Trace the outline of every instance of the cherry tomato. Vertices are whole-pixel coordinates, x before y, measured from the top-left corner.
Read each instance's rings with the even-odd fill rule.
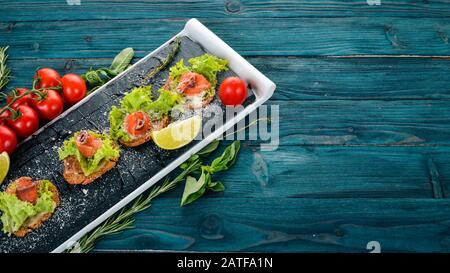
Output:
[[[51,120],[57,117],[63,112],[64,108],[64,104],[63,100],[61,96],[57,91],[53,90],[44,90],[43,92],[46,97],[42,100],[37,100],[38,96],[36,95],[33,96],[32,104],[34,108],[38,113],[41,118],[47,120]]]
[[[90,134],[86,131],[81,131],[77,136],[76,141],[76,145],[81,154],[87,158],[92,158],[90,157],[94,156],[97,151],[102,145],[103,141],[99,138],[97,138]]]
[[[86,94],[86,85],[83,79],[79,76],[75,74],[68,74],[64,76],[63,76],[61,80],[63,89],[63,94],[64,102],[70,105],[72,105],[78,102],[84,98]]]
[[[10,118],[6,120],[9,127],[13,129],[17,136],[22,137],[20,138],[25,138],[29,136],[35,132],[39,127],[39,119],[38,115],[34,109],[30,107],[25,105],[18,106],[18,111],[20,111],[21,115],[18,119],[14,120]]]
[[[140,136],[148,132],[152,125],[151,126],[151,121],[149,115],[141,111],[138,111],[133,113],[126,116],[124,121],[124,125],[125,129],[130,135],[135,136]]]
[[[39,77],[39,81],[37,85],[37,89],[52,87],[57,87],[60,83],[61,79],[59,73],[53,69],[51,68],[43,68],[38,70],[35,76],[35,79]]]
[[[17,137],[13,130],[8,127],[4,125],[0,125],[0,153],[4,152],[5,150],[8,154],[12,154],[15,149],[17,145]]]
[[[6,119],[9,118],[10,114],[10,112],[6,110],[5,112],[4,110],[4,112],[0,114],[0,125],[4,125],[6,123]],[[0,108],[0,112],[2,109],[3,108]]]
[[[197,73],[191,72],[182,75],[179,81],[179,83],[177,87],[177,92],[182,93],[188,96],[192,96],[197,95],[211,87],[211,85],[207,79],[202,75]]]
[[[223,104],[232,106],[241,105],[245,100],[247,96],[247,88],[246,84],[243,80],[238,77],[227,77],[221,84],[219,88],[219,96]]]
[[[29,94],[15,101],[11,106],[11,108],[16,109],[17,109],[18,106],[23,105],[30,105],[30,103],[32,99],[32,95],[30,94]],[[20,96],[29,91],[28,89],[24,88],[17,88],[16,91],[16,96]],[[12,100],[12,98],[10,94],[7,98],[7,104],[9,104]]]

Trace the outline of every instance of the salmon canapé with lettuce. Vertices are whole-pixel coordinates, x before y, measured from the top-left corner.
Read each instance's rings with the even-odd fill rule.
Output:
[[[58,189],[53,183],[48,180],[42,180],[34,181],[29,177],[21,177],[10,184],[5,191],[0,193],[0,209],[3,213],[0,218],[3,225],[2,231],[10,236],[12,234],[18,237],[23,237],[34,230],[42,226],[52,215],[60,202]]]

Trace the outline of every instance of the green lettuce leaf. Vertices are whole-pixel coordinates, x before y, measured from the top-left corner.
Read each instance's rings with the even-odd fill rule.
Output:
[[[184,61],[182,58],[181,60],[176,63],[175,65],[170,68],[170,71],[169,76],[173,81],[178,82],[179,79],[182,75],[191,71],[190,67],[185,66]]]
[[[152,103],[150,104],[148,109],[150,114],[152,118],[152,120],[158,120],[162,118],[164,116],[168,115],[175,105],[176,105],[181,101],[181,97],[178,93],[169,91],[162,88],[157,91],[160,93],[158,99]]]
[[[161,119],[163,116],[168,115],[174,106],[180,101],[181,97],[179,94],[162,89],[158,90],[160,94],[156,101],[152,101],[151,94],[151,86],[145,86],[143,87],[138,87],[134,89],[122,99],[120,108],[113,106],[109,115],[110,125],[110,134],[112,139],[115,140],[131,141],[131,138],[127,132],[123,129],[123,123],[126,115],[139,111],[143,111],[149,113],[153,121]]]
[[[113,106],[109,115],[110,127],[110,133],[111,137],[113,140],[117,140],[121,139],[127,142],[127,141],[131,141],[131,137],[123,130],[123,125],[124,119],[127,113],[126,111],[121,108],[119,108],[115,106]]]
[[[217,76],[218,72],[228,70],[228,60],[219,58],[213,55],[207,54],[206,54],[190,59],[189,60],[190,67],[185,65],[183,59],[177,62],[175,66],[171,67],[169,76],[171,80],[169,88],[170,90],[174,90],[178,85],[180,77],[184,74],[189,72],[193,72],[204,75],[211,84],[211,89],[207,90],[204,97],[210,97],[215,95],[215,87],[217,84]]]
[[[11,234],[17,231],[29,217],[35,215],[35,211],[31,203],[21,201],[14,195],[3,192],[0,193],[0,210],[4,213],[0,218],[3,224],[3,228],[2,229],[4,233]]]
[[[188,61],[191,65],[191,71],[201,74],[206,77],[213,87],[215,87],[217,83],[217,72],[224,71],[228,70],[228,60],[219,58],[213,55],[205,54],[198,57],[192,58]]]
[[[34,207],[36,212],[36,213],[49,212],[53,212],[56,206],[56,204],[53,199],[53,197],[54,193],[50,190],[51,184],[51,182],[47,180],[42,180],[39,187],[38,192],[38,199]]]
[[[143,87],[138,87],[133,89],[130,93],[125,95],[121,102],[121,107],[129,113],[135,112],[139,110],[147,110],[149,106],[152,102],[151,93],[152,87],[150,86],[141,86]]]
[[[131,141],[131,138],[127,132],[123,128],[123,124],[125,117],[128,113],[132,113],[138,111],[147,111],[150,109],[150,105],[153,103],[151,95],[151,91],[152,87],[150,86],[143,86],[134,88],[130,93],[127,93],[121,101],[120,108],[113,106],[111,111],[109,115],[110,127],[110,135],[113,140],[118,140],[120,139],[126,142]]]
[[[36,215],[40,213],[53,213],[56,207],[56,204],[52,198],[54,193],[50,191],[50,181],[44,179],[40,184],[38,191],[38,199],[35,205],[31,204],[31,203],[19,200],[15,195],[3,192],[0,193],[0,209],[3,213],[0,218],[3,224],[2,231],[10,235],[21,228],[28,218]]]
[[[58,151],[60,160],[64,160],[66,158],[70,156],[75,156],[78,161],[85,176],[88,176],[97,171],[100,166],[106,161],[116,158],[120,157],[120,149],[114,145],[114,142],[107,136],[90,131],[88,132],[98,138],[101,138],[103,142],[101,147],[98,150],[93,157],[89,158],[84,157],[80,152],[76,146],[76,139],[78,132],[72,137],[68,140],[64,141],[64,148]]]

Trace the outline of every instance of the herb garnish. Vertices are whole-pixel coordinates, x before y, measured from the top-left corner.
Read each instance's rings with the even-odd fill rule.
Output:
[[[222,182],[218,181],[213,181],[212,175],[219,172],[228,170],[235,162],[240,148],[240,142],[235,140],[232,144],[225,149],[222,155],[212,161],[211,165],[205,165],[201,166],[201,174],[199,178],[195,180],[195,177],[189,176],[187,177],[184,191],[181,202],[181,206],[189,204],[193,202],[203,195],[207,189],[217,192],[224,191],[225,188]],[[182,168],[188,168],[191,161],[198,160],[198,155],[194,155],[192,159],[180,166]]]
[[[176,37],[175,41],[174,39],[174,43],[175,43],[171,51],[168,55],[162,62],[160,65],[150,72],[145,76],[144,81],[145,81],[152,77],[158,73],[170,64],[179,50],[181,41],[179,37]]]
[[[187,180],[196,180],[189,175],[193,174],[204,173],[205,167],[209,167],[215,170],[211,172],[222,170],[221,171],[227,170],[235,161],[240,146],[240,142],[236,141],[226,148],[222,155],[214,160],[210,166],[206,166],[202,166],[203,159],[207,157],[218,148],[220,142],[216,139],[180,166],[182,172],[172,180],[167,176],[161,185],[153,186],[150,192],[147,196],[141,194],[131,206],[124,208],[118,213],[110,217],[100,226],[90,233],[81,238],[72,248],[66,250],[66,252],[80,252],[85,253],[91,251],[94,247],[96,242],[100,239],[106,236],[119,233],[125,230],[133,227],[134,221],[134,216],[138,213],[150,207],[153,200],[158,196],[173,189],[186,179],[186,182],[191,186],[194,182],[188,182]],[[204,186],[203,183],[198,191],[192,191],[189,198],[190,204],[203,194],[198,193],[203,191],[200,189]],[[208,189],[215,190],[223,190],[223,183],[213,185],[214,181],[206,185]],[[209,176],[212,174],[208,170]]]
[[[11,71],[6,65],[6,64],[8,57],[7,53],[6,53],[8,49],[8,45],[7,47],[0,47],[0,91],[6,86],[9,81],[11,77]]]
[[[94,70],[92,68],[81,76],[88,86],[89,93],[95,90],[106,83],[113,78],[128,68],[134,55],[134,51],[133,48],[125,48],[113,59],[112,63],[109,68],[101,68]]]

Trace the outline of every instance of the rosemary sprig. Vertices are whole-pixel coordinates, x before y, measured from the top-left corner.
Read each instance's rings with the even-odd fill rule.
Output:
[[[201,169],[202,161],[198,158],[190,162],[189,166],[182,171],[179,175],[172,180],[167,176],[162,185],[154,186],[147,196],[141,195],[137,199],[132,206],[123,209],[118,213],[111,217],[89,234],[83,237],[70,249],[66,250],[66,252],[82,253],[86,253],[90,251],[94,248],[96,241],[108,235],[115,234],[133,227],[134,221],[134,216],[138,213],[150,207],[152,200],[158,196],[175,188],[180,183],[190,174]]]
[[[11,77],[11,71],[6,65],[6,64],[8,57],[7,53],[6,53],[8,49],[8,46],[4,47],[0,47],[0,91],[7,85]]]
[[[171,52],[168,55],[159,66],[147,74],[143,81],[144,82],[158,73],[170,64],[177,53],[179,51],[180,45],[181,42],[179,37],[176,37],[175,41],[174,39],[174,45]]]

